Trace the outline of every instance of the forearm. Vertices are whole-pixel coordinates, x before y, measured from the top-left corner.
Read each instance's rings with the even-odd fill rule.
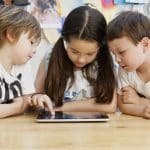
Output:
[[[23,100],[20,96],[19,98],[15,99],[13,103],[7,104],[0,104],[0,118],[4,118],[10,116],[16,115],[21,113],[25,111],[27,107],[27,104],[23,102]]]
[[[143,105],[147,105],[145,106],[150,105],[150,99],[144,97],[140,97],[139,99],[139,103]]]
[[[0,118],[2,118],[10,116],[15,115],[19,113],[19,109],[17,104],[16,106],[16,103],[12,103],[10,104],[0,104]]]
[[[123,112],[125,114],[136,116],[143,117],[144,109],[145,109],[145,105],[141,104],[125,104],[121,102],[118,102],[119,110],[120,108],[121,112]]]
[[[106,112],[110,113],[115,112],[116,108],[116,106],[115,102],[113,102],[109,104],[103,104],[97,103],[96,104],[95,99],[88,99],[84,100],[80,100],[68,102],[64,103],[62,107],[56,108],[56,110],[65,111],[77,111],[81,112],[79,111],[92,112]]]

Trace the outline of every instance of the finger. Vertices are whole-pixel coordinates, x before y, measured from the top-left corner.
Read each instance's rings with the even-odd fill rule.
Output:
[[[55,115],[55,113],[54,109],[52,105],[52,103],[48,102],[47,104],[48,110],[52,113],[50,114]]]
[[[122,99],[123,103],[130,104],[132,104],[133,103],[131,99],[129,98],[131,97],[126,96],[122,96]]]
[[[147,111],[145,112],[150,114],[150,106],[147,106],[146,110]]]
[[[37,106],[40,108],[44,109],[44,103],[42,99],[38,99],[37,102]]]
[[[37,101],[38,97],[37,96],[33,96],[32,99],[32,104],[35,106],[37,106]]]
[[[124,88],[123,86],[121,90],[124,91],[128,91],[129,90],[129,86],[125,86]]]
[[[25,98],[24,96],[24,100],[31,106],[33,105],[32,102],[32,100],[30,96],[26,96]]]
[[[150,113],[145,112],[144,115],[145,118],[150,119]]]
[[[129,90],[125,89],[122,89],[122,94],[124,95],[129,93]]]
[[[45,103],[48,109],[51,113],[53,115],[55,115],[55,111],[54,110],[53,105],[49,97],[45,96]]]

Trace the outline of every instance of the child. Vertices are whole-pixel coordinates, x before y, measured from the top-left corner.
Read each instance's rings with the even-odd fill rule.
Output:
[[[150,119],[150,63],[150,19],[138,12],[127,11],[123,12],[111,21],[108,26],[108,43],[110,48],[114,54],[116,58],[116,60],[120,66],[118,77],[118,101],[119,107],[122,112],[126,114],[134,115],[144,117]]]
[[[35,49],[40,40],[41,34],[41,30],[39,24],[34,17],[27,12],[22,9],[18,8],[14,6],[0,6],[0,118],[6,117],[17,114],[21,113],[26,109],[28,96],[26,96],[35,92],[33,81],[31,77],[32,75],[29,63],[25,63],[31,59],[35,52]]]
[[[0,0],[0,4],[9,5],[13,4],[12,3],[12,0]]]
[[[111,56],[106,43],[106,22],[104,17],[99,11],[88,6],[82,6],[77,8],[70,12],[65,21],[62,29],[61,36],[56,43],[52,49],[52,53],[47,55],[42,61],[37,75],[36,83],[37,91],[44,91],[51,99],[55,107],[55,111],[95,111],[114,112],[116,108],[115,85],[115,79],[113,69],[113,64]],[[37,104],[35,101],[35,105]]]
[[[0,4],[9,5],[13,4],[17,6],[23,6],[31,4],[27,1],[29,0],[0,0]]]

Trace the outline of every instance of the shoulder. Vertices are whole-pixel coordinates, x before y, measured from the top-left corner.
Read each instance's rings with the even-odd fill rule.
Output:
[[[121,78],[125,78],[125,77],[129,79],[129,78],[133,78],[135,75],[135,70],[134,72],[130,72],[126,71],[120,67],[119,66],[118,72],[118,76]]]
[[[12,70],[13,74],[27,72],[25,71],[31,70],[31,62],[30,61],[26,63],[21,65],[14,65]]]
[[[118,75],[118,88],[121,89],[121,88],[126,86],[133,85],[135,80],[136,80],[135,73],[136,72],[128,72],[123,69],[120,67],[119,66]]]

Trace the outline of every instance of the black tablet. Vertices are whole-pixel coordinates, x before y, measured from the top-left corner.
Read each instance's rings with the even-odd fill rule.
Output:
[[[92,112],[93,113],[89,112],[55,112],[55,116],[52,116],[49,111],[47,111],[42,109],[38,111],[38,114],[36,118],[36,122],[41,122],[45,123],[52,122],[105,122],[109,121],[109,118],[107,114],[106,113]]]

